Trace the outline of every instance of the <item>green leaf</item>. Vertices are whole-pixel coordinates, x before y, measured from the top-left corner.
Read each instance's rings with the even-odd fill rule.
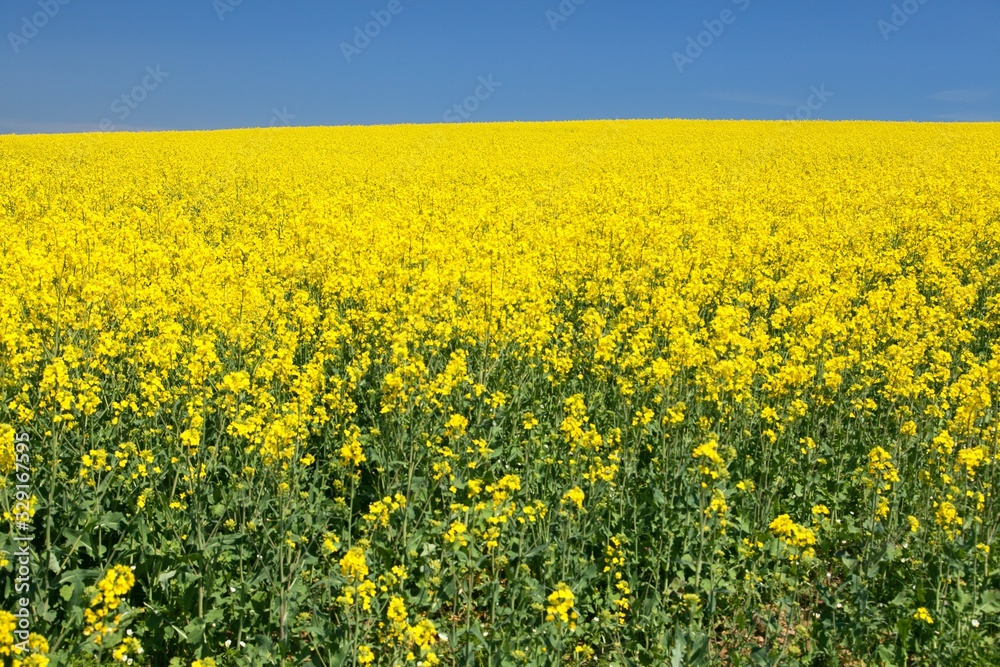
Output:
[[[978,609],[979,613],[991,614],[1000,612],[1000,590],[987,590],[982,593]]]
[[[877,650],[878,655],[885,667],[893,667],[895,664],[893,659],[894,657],[893,651],[888,647],[884,645],[880,645]]]
[[[204,621],[205,624],[217,622],[224,617],[225,613],[222,609],[212,609],[205,614]]]
[[[169,580],[173,578],[177,574],[177,570],[170,570],[160,574],[157,578],[157,583],[166,590],[167,590]]]
[[[203,642],[202,641],[204,636],[204,621],[201,619],[195,619],[185,626],[184,631],[187,636],[187,642],[192,645],[197,645]]]
[[[966,591],[962,589],[956,589],[954,604],[956,610],[960,611],[964,610],[971,601],[971,595]]]
[[[673,648],[671,652],[671,667],[683,667],[686,650],[686,644],[683,636],[679,631],[676,636]]]
[[[50,551],[48,554],[48,567],[54,574],[58,575],[62,570],[62,568],[59,562],[54,553]]]
[[[100,571],[96,569],[76,569],[64,571],[60,579],[60,583],[70,583],[78,585],[82,588],[88,580],[96,579]]]

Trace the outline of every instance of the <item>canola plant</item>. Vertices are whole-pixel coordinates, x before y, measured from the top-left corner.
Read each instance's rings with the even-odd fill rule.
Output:
[[[940,124],[613,121],[0,137],[0,533],[0,661],[15,666],[137,664],[206,667],[234,665],[856,665],[995,664],[1000,660],[1000,573],[996,564],[1000,345],[1000,128],[995,124]]]

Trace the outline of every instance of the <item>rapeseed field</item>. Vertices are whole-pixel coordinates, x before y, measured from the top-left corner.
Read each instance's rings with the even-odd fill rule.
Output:
[[[1000,570],[992,556],[998,529],[1000,360],[1000,128],[995,124],[610,121],[0,137],[0,480],[1,660],[15,666],[126,664],[205,667],[239,665],[975,665],[1000,663]]]

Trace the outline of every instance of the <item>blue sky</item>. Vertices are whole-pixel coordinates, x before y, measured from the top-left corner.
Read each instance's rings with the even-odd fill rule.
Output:
[[[278,125],[334,125],[610,118],[802,118],[900,120],[1000,120],[1000,1],[984,0],[424,0],[2,0],[0,16],[0,134],[108,129],[206,129]]]

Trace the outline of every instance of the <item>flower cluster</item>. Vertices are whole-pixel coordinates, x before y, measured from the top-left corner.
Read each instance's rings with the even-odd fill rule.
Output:
[[[132,588],[135,583],[135,578],[131,568],[123,565],[115,565],[108,569],[105,575],[96,585],[96,592],[91,599],[89,606],[84,612],[84,618],[87,624],[83,634],[91,639],[98,645],[103,645],[105,637],[117,631],[124,614],[119,611],[124,601],[124,597]]]
[[[795,523],[788,514],[781,514],[769,524],[769,530],[785,544],[797,549],[789,558],[795,559],[800,557],[805,558],[812,558],[815,554],[814,547],[817,543],[816,534],[812,529]]]
[[[567,584],[560,582],[552,593],[547,598],[548,604],[545,610],[545,620],[550,622],[555,621],[568,627],[570,631],[576,630],[576,621],[578,616],[574,609],[576,599],[574,594]]]

